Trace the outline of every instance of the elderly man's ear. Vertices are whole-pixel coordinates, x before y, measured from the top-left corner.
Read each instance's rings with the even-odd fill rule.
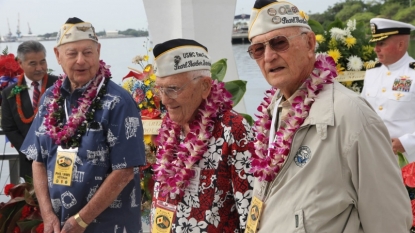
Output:
[[[212,84],[212,80],[211,78],[206,76],[207,77],[203,77],[202,81],[201,79],[202,84],[201,82],[202,88],[202,98],[206,100],[209,95],[211,90]]]
[[[308,32],[306,35],[307,40],[306,40],[308,51],[313,57],[314,55],[314,54],[316,47],[316,43],[315,34],[312,32]]]

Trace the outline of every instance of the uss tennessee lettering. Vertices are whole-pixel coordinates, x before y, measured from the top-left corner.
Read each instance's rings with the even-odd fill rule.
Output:
[[[282,22],[283,24],[292,23],[302,23],[307,24],[307,20],[306,20],[302,18],[300,20],[300,17],[294,17],[290,19],[288,19],[285,17],[282,18]]]
[[[181,65],[175,64],[174,66],[174,70],[178,70],[187,68],[191,67],[200,66],[211,66],[211,63],[207,61],[203,60],[202,61],[198,60],[193,61],[191,60],[190,60]]]

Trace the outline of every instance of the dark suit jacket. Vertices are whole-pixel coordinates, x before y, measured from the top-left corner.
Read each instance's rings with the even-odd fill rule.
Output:
[[[2,90],[1,117],[1,126],[7,137],[15,148],[19,151],[20,157],[20,161],[22,164],[22,155],[24,159],[26,157],[20,152],[20,148],[29,129],[32,123],[27,124],[22,122],[18,114],[16,100],[15,96],[8,98],[10,94],[13,87],[18,84],[14,84]],[[23,90],[21,93],[21,97],[23,114],[28,118],[33,115],[34,111],[29,95],[28,90]],[[59,78],[56,76],[49,75],[48,80],[46,86],[47,88],[53,85],[53,83]],[[24,78],[22,84],[27,85]],[[22,174],[22,170],[20,173]]]

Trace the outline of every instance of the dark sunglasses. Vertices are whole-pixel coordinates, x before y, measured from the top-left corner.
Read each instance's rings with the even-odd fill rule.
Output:
[[[282,52],[288,49],[290,45],[289,42],[292,38],[305,34],[307,34],[307,32],[301,32],[300,34],[291,36],[290,37],[282,36],[277,36],[267,41],[254,44],[253,43],[250,47],[249,45],[248,52],[251,58],[256,60],[261,58],[264,54],[266,45],[269,44],[272,50],[276,51],[277,52]]]

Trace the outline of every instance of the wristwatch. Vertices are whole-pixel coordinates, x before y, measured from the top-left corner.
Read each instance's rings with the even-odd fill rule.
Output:
[[[78,212],[75,216],[74,214],[74,218],[79,225],[83,228],[85,228],[89,225],[83,221]]]

